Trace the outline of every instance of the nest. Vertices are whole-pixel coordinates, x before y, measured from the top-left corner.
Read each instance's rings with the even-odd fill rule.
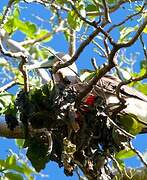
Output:
[[[6,114],[6,120],[11,130],[13,130],[17,124],[22,123],[25,134],[25,142],[24,147],[28,147],[27,156],[30,160],[34,168],[38,171],[44,168],[47,162],[52,161],[56,162],[60,167],[64,167],[64,173],[68,176],[72,176],[78,166],[89,179],[112,179],[113,174],[108,165],[108,159],[112,157],[117,152],[126,148],[126,144],[130,141],[130,137],[121,131],[116,125],[120,126],[119,121],[119,116],[117,115],[111,118],[107,110],[107,105],[103,97],[90,95],[83,101],[79,103],[78,107],[75,106],[79,92],[76,88],[69,86],[65,88],[58,86],[52,88],[50,84],[48,84],[38,89],[34,89],[27,93],[21,90],[18,94],[15,103],[15,116],[13,113],[13,119],[11,114]]]

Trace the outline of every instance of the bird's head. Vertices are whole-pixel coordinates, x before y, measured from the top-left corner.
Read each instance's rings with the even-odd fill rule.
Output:
[[[55,64],[59,62],[63,63],[69,60],[70,60],[70,56],[67,54],[60,53],[56,53],[56,54],[49,56],[47,60],[40,62],[36,62],[35,64],[29,65],[27,67],[28,70],[36,69],[45,68],[52,68]]]
[[[68,54],[64,54],[64,53],[59,52],[57,53],[56,53],[48,57],[49,58],[45,61],[40,62],[36,62],[35,64],[28,65],[27,68],[29,70],[45,68],[48,69],[52,68],[58,64],[56,63],[60,63],[63,64],[71,59],[71,58]],[[76,82],[78,77],[77,76],[78,71],[75,63],[74,63],[69,66],[64,68],[59,69],[55,75],[57,77],[55,77],[57,81],[60,81],[60,78],[58,78],[58,74],[61,74],[63,78],[67,78],[69,81],[74,83]]]

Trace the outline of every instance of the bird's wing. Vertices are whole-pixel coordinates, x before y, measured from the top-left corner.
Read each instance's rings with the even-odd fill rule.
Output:
[[[102,77],[98,83],[97,84],[98,87],[103,89],[106,92],[114,94],[117,87],[121,81],[119,78],[113,76],[107,75],[103,77]],[[147,96],[143,94],[135,89],[126,85],[125,85],[121,87],[120,93],[123,95],[125,96],[123,97],[131,97],[139,99],[143,101],[147,102]]]

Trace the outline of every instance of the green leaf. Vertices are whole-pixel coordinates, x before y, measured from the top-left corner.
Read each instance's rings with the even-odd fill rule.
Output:
[[[147,33],[147,27],[145,27],[143,31],[145,33]]]
[[[68,14],[68,18],[67,18],[69,26],[73,29],[77,31],[80,31],[82,25],[82,21],[81,20],[78,16],[74,11],[70,11]]]
[[[17,173],[7,172],[9,173],[5,173],[5,177],[9,179],[7,180],[23,180],[23,176]]]
[[[79,17],[77,13],[73,10],[69,12],[68,15],[67,19],[68,23],[71,28],[77,30],[75,31],[80,31],[81,28],[83,24],[83,22]],[[76,7],[78,11],[81,15],[81,16],[86,17],[86,15],[85,6],[83,2],[81,1],[80,3],[76,3]]]
[[[3,114],[4,114],[4,113],[7,109],[10,104],[13,104],[14,98],[15,97],[11,94],[6,92],[2,92],[1,94],[0,92],[0,115]]]
[[[123,41],[123,43],[127,41],[128,40],[128,36],[133,32],[137,30],[137,26],[133,27],[124,27],[120,32],[120,37],[119,42],[122,43]]]
[[[131,158],[137,155],[136,154],[133,150],[129,149],[126,149],[128,150],[122,150],[118,152],[115,156],[116,158],[123,159]]]
[[[14,25],[14,18],[11,16],[7,18],[7,21],[4,25],[4,29],[9,33],[13,33],[16,29]]]
[[[25,175],[28,177],[33,173],[36,173],[34,169],[33,171],[33,168],[28,166],[24,161],[22,164],[22,167]]]
[[[19,18],[20,14],[19,7],[17,6],[15,6],[13,13],[13,17],[17,19]]]
[[[111,4],[115,3],[117,1],[115,0],[108,0],[108,3]]]
[[[147,67],[147,63],[146,58],[144,61],[143,59],[140,63],[140,67],[142,70],[142,68],[146,69]]]
[[[99,9],[93,4],[88,4],[85,9],[85,10],[90,12],[95,11],[99,12]]]
[[[23,22],[22,20],[18,19],[14,19],[14,23],[15,27],[21,31],[29,37],[33,38],[34,37],[37,30],[36,25],[30,22]]]
[[[80,80],[83,81],[88,81],[94,77],[95,75],[96,77],[96,72],[92,71],[94,72],[90,72],[86,71],[82,74],[81,73]]]
[[[143,83],[138,83],[136,87],[139,91],[146,95],[147,95],[147,83],[141,84]]]
[[[6,160],[6,167],[9,168],[14,166],[15,164],[16,166],[16,156],[14,155],[10,155],[12,156],[8,156],[8,158]]]
[[[143,127],[143,125],[141,123],[140,124],[138,119],[135,115],[131,114],[122,114],[121,116],[120,114],[118,121],[119,119],[119,121],[123,126],[126,131],[134,135],[138,134],[140,131],[141,133],[141,131]]]
[[[26,140],[22,139],[15,139],[15,141],[16,145],[20,148],[23,148],[24,142]]]

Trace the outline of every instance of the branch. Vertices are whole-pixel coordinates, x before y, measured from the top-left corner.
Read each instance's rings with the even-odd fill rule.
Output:
[[[31,39],[27,40],[24,41],[19,43],[21,45],[19,46],[33,45],[36,43],[40,42],[50,37],[55,33],[57,33],[63,30],[64,21],[62,20],[61,20],[58,25],[56,29],[55,29],[51,32],[49,32],[43,36],[39,38],[35,39]]]
[[[76,50],[76,31],[72,29],[70,29],[70,34],[69,47],[69,55],[72,57],[74,54]]]
[[[23,58],[27,58],[23,52],[15,52],[15,53],[8,51],[4,49],[2,44],[0,40],[0,51],[3,55],[13,58],[19,58],[19,59]]]
[[[116,10],[120,8],[120,6],[124,4],[129,2],[130,4],[130,0],[120,0],[118,3],[111,7],[109,7],[109,13],[115,12]],[[103,15],[103,12],[94,11],[92,12],[87,12],[87,14],[85,15],[90,16],[99,16]],[[131,2],[133,2],[138,1],[136,0],[131,0]],[[138,0],[140,2],[142,2],[142,0]]]
[[[24,90],[25,92],[29,92],[29,79],[27,69],[25,65],[27,63],[27,59],[26,58],[22,58],[22,59],[19,65],[19,69],[21,72],[23,76],[24,86]]]
[[[107,22],[111,23],[111,20],[109,14],[109,8],[107,0],[102,0],[102,1],[104,8],[104,15]]]
[[[120,82],[116,89],[116,94],[119,100],[123,103],[124,103],[124,100],[120,95],[121,88],[122,86],[130,84],[130,83],[140,81],[146,78],[147,78],[147,70],[144,74],[144,75],[134,78],[133,77],[128,80]]]
[[[6,51],[3,47],[1,41],[0,42],[0,51],[1,53],[10,57],[21,59],[21,54],[22,56],[22,58],[27,58],[29,64],[33,63],[33,65],[35,61],[34,59],[27,50],[28,49],[26,49],[18,42],[14,40],[10,39],[5,31],[1,31],[0,34],[0,36],[1,40],[6,44],[4,45],[10,49],[10,51]],[[39,71],[38,69],[38,72],[43,81],[46,83],[50,81],[50,78],[46,71],[44,69],[40,69]]]
[[[147,50],[144,42],[142,36],[140,36],[140,40],[142,45],[144,54],[146,61],[146,67],[147,65]]]
[[[32,39],[26,40],[22,42],[20,42],[20,44],[21,46],[32,45],[36,43],[44,40],[50,37],[52,34],[50,32],[41,37],[36,39]]]
[[[137,155],[140,159],[142,163],[143,163],[146,168],[147,168],[147,163],[140,152],[135,149],[132,144],[130,140],[129,145],[130,149],[132,149]]]
[[[8,83],[2,87],[0,87],[0,93],[9,89],[14,86],[14,85],[19,84],[16,80],[14,80]]]
[[[17,126],[13,131],[8,128],[6,123],[2,122],[0,122],[0,136],[3,137],[10,138],[23,139],[24,138],[24,134],[22,129],[21,126]]]
[[[4,21],[7,21],[8,16],[12,6],[15,1],[16,0],[9,0],[8,4],[4,13],[2,19],[0,23],[0,29],[2,29],[4,24],[7,23]]]

